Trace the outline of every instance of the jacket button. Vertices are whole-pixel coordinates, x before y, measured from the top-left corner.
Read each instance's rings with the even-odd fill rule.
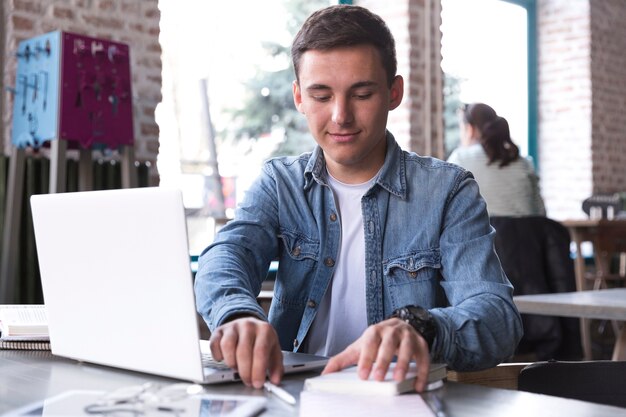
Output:
[[[309,308],[315,308],[316,306],[316,302],[313,300],[309,300],[307,304]]]
[[[330,258],[326,258],[324,262],[327,267],[333,267],[335,265],[335,261],[331,258],[329,257]]]
[[[330,216],[330,220],[333,222],[335,222],[337,219],[337,215],[334,213],[333,212]]]
[[[292,254],[294,256],[299,256],[301,253],[301,248],[302,247],[298,246],[297,247],[293,249]]]
[[[413,278],[417,277],[417,273],[416,271],[412,271],[408,274]]]
[[[294,348],[297,348],[299,345],[299,341],[296,339],[294,339],[293,344]]]

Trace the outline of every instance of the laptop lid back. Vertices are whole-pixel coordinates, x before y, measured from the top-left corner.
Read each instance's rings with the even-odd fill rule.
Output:
[[[185,219],[181,191],[158,188],[131,189],[40,195],[32,196],[31,201],[37,249],[53,354],[99,364],[200,382],[203,378]]]

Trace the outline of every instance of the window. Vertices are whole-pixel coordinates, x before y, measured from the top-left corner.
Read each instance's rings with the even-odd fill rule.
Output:
[[[191,251],[198,254],[213,238],[214,220],[231,216],[236,203],[258,174],[263,161],[277,152],[291,153],[302,152],[300,147],[313,148],[314,142],[309,135],[296,138],[285,145],[284,137],[300,120],[306,130],[306,122],[301,116],[289,118],[283,112],[295,111],[291,95],[290,45],[295,31],[312,11],[335,2],[327,0],[244,0],[236,2],[218,1],[193,2],[193,7],[181,7],[177,0],[160,0],[161,18],[161,42],[163,53],[163,96],[156,115],[161,134],[158,167],[162,186],[182,188],[187,212]],[[285,120],[295,120],[287,126]]]
[[[456,109],[460,103],[483,102],[490,105],[509,122],[513,139],[520,148],[522,154],[536,157],[536,83],[535,74],[536,68],[534,36],[534,1],[472,0],[442,0],[442,65],[445,76],[446,124],[446,150],[448,154],[458,143],[458,122],[456,116]]]

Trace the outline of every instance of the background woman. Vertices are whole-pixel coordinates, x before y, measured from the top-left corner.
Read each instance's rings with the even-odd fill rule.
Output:
[[[473,173],[480,187],[480,191],[487,203],[487,209],[490,216],[522,216],[545,215],[545,207],[539,191],[538,181],[531,160],[520,156],[519,149],[511,140],[508,122],[504,118],[497,115],[494,109],[483,103],[475,103],[464,106],[461,112],[461,146],[452,152],[447,161],[460,165]]]

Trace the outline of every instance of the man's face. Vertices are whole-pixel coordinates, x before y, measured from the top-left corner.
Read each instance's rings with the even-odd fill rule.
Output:
[[[378,51],[372,45],[361,45],[352,47],[338,48],[325,51],[311,50],[304,53],[300,59],[299,80],[293,84],[294,101],[298,110],[305,115],[311,133],[324,152],[328,171],[337,179],[345,183],[362,183],[372,178],[381,167],[384,161],[386,149],[385,134],[388,112],[400,104],[403,93],[403,79],[397,75],[390,89]]]

